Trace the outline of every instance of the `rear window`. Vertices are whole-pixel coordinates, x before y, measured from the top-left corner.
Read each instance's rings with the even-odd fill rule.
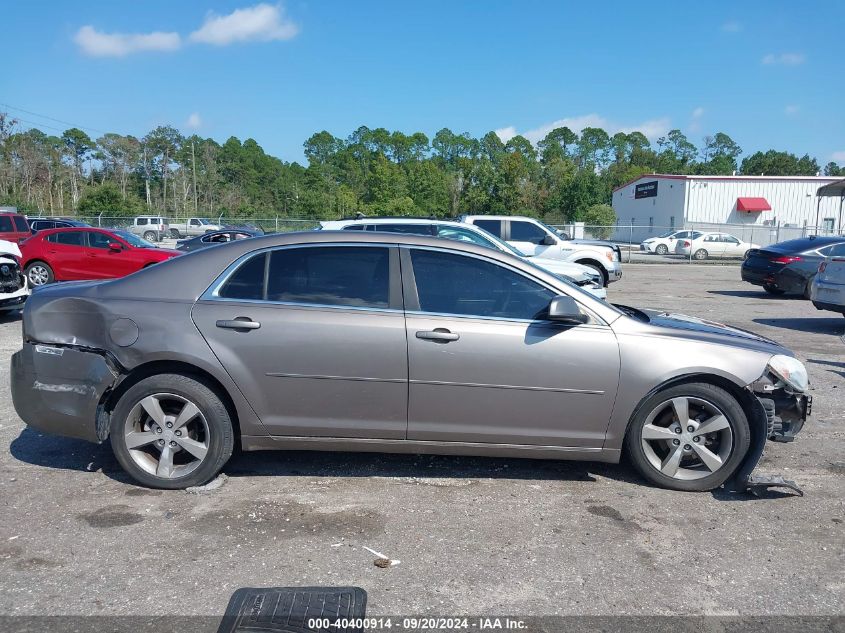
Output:
[[[502,238],[502,233],[501,226],[502,224],[500,220],[479,220],[477,219],[473,221],[474,225],[487,231],[497,237]]]
[[[374,230],[376,231],[429,236],[433,235],[432,225],[404,224],[374,224]]]
[[[15,231],[12,220],[11,216],[7,215],[0,215],[0,232],[6,232],[10,233]]]

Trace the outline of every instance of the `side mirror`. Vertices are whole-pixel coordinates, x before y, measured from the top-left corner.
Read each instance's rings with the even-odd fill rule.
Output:
[[[108,247],[111,251],[122,251],[122,245],[118,242],[109,242]]]
[[[549,246],[553,246],[557,244],[557,242],[553,236],[546,234],[542,241],[541,240],[541,245]]]
[[[549,306],[548,315],[549,320],[563,323],[578,324],[584,324],[589,322],[589,317],[580,310],[576,301],[572,298],[566,295],[561,295],[552,299]]]

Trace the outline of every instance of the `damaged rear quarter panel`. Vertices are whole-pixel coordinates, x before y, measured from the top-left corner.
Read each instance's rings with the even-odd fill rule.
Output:
[[[103,296],[109,284],[66,284],[35,293],[23,316],[24,341],[49,345],[68,346],[76,350],[87,350],[103,355],[111,360],[118,374],[114,389],[134,371],[154,362],[175,362],[184,363],[210,374],[224,387],[234,404],[242,433],[249,435],[267,435],[266,431],[249,404],[214,355],[191,320],[192,301],[141,299]],[[61,358],[53,371],[67,377],[76,376],[74,367]],[[54,397],[62,384],[71,385],[71,381],[60,382],[57,375],[51,386],[30,387],[41,392],[52,388]],[[134,337],[125,337],[127,319],[137,326],[137,339],[127,345]]]

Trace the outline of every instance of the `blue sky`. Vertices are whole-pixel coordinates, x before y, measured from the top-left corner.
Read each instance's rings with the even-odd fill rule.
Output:
[[[640,129],[653,139],[677,126],[699,145],[703,136],[724,130],[748,152],[773,148],[814,155],[822,165],[833,159],[845,165],[845,85],[842,81],[845,6],[840,2],[749,1],[741,2],[547,2],[453,1],[397,2],[293,0],[260,5],[253,0],[229,1],[146,0],[141,2],[87,0],[83,3],[32,1],[3,3],[5,65],[0,78],[0,108],[43,129],[68,127],[20,109],[83,126],[94,136],[103,130],[141,135],[163,122],[223,141],[230,136],[255,138],[267,151],[286,160],[302,160],[302,142],[322,128],[344,138],[359,125],[433,134],[442,127],[479,136],[496,129],[503,137],[520,132],[535,140],[556,124],[603,126],[610,131]]]

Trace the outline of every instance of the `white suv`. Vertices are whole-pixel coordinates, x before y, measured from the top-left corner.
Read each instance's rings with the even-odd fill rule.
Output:
[[[478,227],[453,221],[403,217],[397,218],[374,217],[350,220],[324,221],[320,223],[320,230],[364,230],[423,235],[473,243],[482,246],[509,253],[529,262],[548,272],[570,281],[596,297],[607,299],[602,276],[590,267],[563,261],[538,257],[527,257],[506,243]]]
[[[160,241],[169,235],[169,225],[167,219],[160,216],[139,216],[134,218],[133,223],[128,230],[133,234],[138,235],[151,242],[155,242]]]
[[[572,240],[562,235],[553,228],[533,218],[521,216],[468,215],[460,218],[461,222],[477,226],[509,243],[524,255],[577,263],[592,268],[602,276],[604,285],[622,278],[621,253],[619,247],[608,242],[585,240]]]

